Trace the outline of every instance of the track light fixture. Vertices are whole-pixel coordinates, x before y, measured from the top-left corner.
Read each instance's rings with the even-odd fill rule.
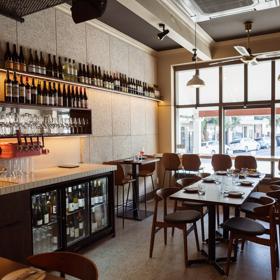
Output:
[[[159,40],[163,40],[165,36],[169,33],[169,30],[167,29],[165,29],[165,24],[161,23],[160,22],[159,27],[160,27],[164,30],[163,31],[157,34],[157,36]]]

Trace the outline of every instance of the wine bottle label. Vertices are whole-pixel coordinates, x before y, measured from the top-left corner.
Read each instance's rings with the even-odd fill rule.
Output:
[[[73,238],[75,237],[75,229],[73,225],[71,228],[70,226],[70,237]]]
[[[20,63],[20,71],[25,72],[26,72],[26,64],[24,63]]]
[[[31,90],[30,88],[28,89],[26,89],[26,99],[29,101],[31,101],[31,93],[32,95]]]
[[[13,69],[13,61],[11,60],[6,60],[5,63],[5,68],[12,69]]]
[[[10,83],[6,83],[5,86],[5,91],[6,97],[12,97],[12,84]]]
[[[19,85],[17,84],[13,84],[12,87],[12,96],[17,98],[18,96],[19,98]]]
[[[47,213],[48,214],[44,214],[44,224],[48,224],[49,222],[49,214]]]
[[[38,219],[40,220],[37,220],[37,226],[41,226],[43,224],[43,220],[42,219]]]
[[[92,85],[90,84],[92,84],[92,80],[90,76],[88,79],[88,84]]]
[[[84,223],[85,222],[81,221],[79,223],[79,229],[82,230],[84,229]]]
[[[20,69],[19,65],[21,65],[16,61],[14,61],[13,64],[13,69],[17,71],[21,70]]]
[[[49,105],[49,97],[50,96],[46,95],[44,96],[43,97],[43,104],[48,105]]]
[[[68,206],[69,212],[71,212],[75,211],[75,203],[71,202],[71,204],[70,202]]]
[[[28,71],[32,73],[35,73],[35,65],[33,64],[29,65],[28,66]]]
[[[84,198],[79,198],[78,201],[79,208],[83,208],[85,206],[85,202]]]
[[[46,75],[46,67],[44,66],[45,67],[41,67],[41,71],[42,73],[40,74]]]
[[[80,76],[79,79],[80,84],[81,83],[85,83],[85,79],[84,76]]]
[[[43,104],[43,100],[44,100],[42,95],[38,96],[38,104],[41,105]]]
[[[31,88],[31,95],[37,96],[37,89],[35,88]]]
[[[58,99],[58,102],[59,106],[63,106],[63,98],[61,95]]]
[[[35,65],[35,73],[41,74],[41,67],[39,65]]]
[[[20,86],[19,89],[20,98],[21,97],[25,97],[26,96],[25,87],[24,86]]]
[[[75,228],[74,236],[75,238],[79,238],[79,228]]]

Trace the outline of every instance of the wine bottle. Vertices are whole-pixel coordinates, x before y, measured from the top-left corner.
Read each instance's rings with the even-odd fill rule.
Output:
[[[51,194],[51,198],[52,212],[53,215],[56,215],[57,211],[57,207],[56,196],[55,192],[52,192]]]
[[[68,107],[72,107],[71,104],[71,89],[70,85],[68,85],[67,90],[67,105]]]
[[[42,206],[40,202],[39,197],[38,197],[36,202],[36,206],[35,210],[36,216],[37,226],[42,226],[43,224],[43,219]]]
[[[79,236],[83,236],[84,234],[84,221],[83,217],[81,213],[79,213],[78,216],[79,233]]]
[[[77,210],[79,209],[78,195],[76,186],[74,186],[73,189],[73,197],[74,209]]]
[[[49,104],[46,105],[54,106],[54,96],[51,84],[51,82],[49,82],[48,85],[48,90],[49,100]]]
[[[53,91],[52,89],[53,92],[54,106],[58,106],[58,101],[59,103],[58,98],[58,91],[56,89],[56,85],[54,81],[53,84]]]
[[[31,93],[31,104],[37,104],[37,87],[35,85],[35,80],[36,79],[32,78],[32,82]]]
[[[19,103],[19,86],[16,75],[16,73],[14,70],[14,75],[12,83],[12,97],[13,103]]]
[[[87,73],[85,64],[83,64],[83,69],[84,83],[87,84],[88,84],[88,74]]]
[[[94,67],[94,86],[98,86],[98,72],[96,64]]]
[[[37,88],[37,103],[38,105],[42,105],[44,104],[44,100],[43,100],[44,98],[42,92],[42,88],[41,83],[38,83]]]
[[[84,83],[84,77],[82,67],[80,62],[79,64],[78,76],[78,80],[80,83]]]
[[[25,87],[26,95],[26,102],[27,104],[31,104],[32,102],[32,92],[31,87],[28,80],[28,77],[26,77],[26,83]]]
[[[76,104],[78,108],[81,108],[81,101],[79,93],[79,90],[77,86],[76,88]]]
[[[76,108],[77,106],[77,100],[76,91],[74,87],[73,86],[73,91],[72,95],[73,93],[72,97],[73,101],[72,102],[73,107]]]
[[[4,84],[5,98],[5,102],[8,102],[9,103],[13,101],[12,99],[13,95],[13,87],[12,82],[10,78],[10,74],[8,69],[7,71],[6,76],[6,78],[4,82],[5,86]]]
[[[81,236],[79,236],[80,231],[79,230],[79,226],[78,219],[74,219],[74,230],[75,230],[74,234],[74,238],[77,239]]]
[[[68,100],[66,90],[66,86],[67,85],[63,84],[63,107],[68,107]]]
[[[43,99],[43,105],[44,105],[48,106],[49,104],[49,96],[47,88],[46,82],[44,79],[43,85],[43,89],[42,93]]]
[[[61,58],[59,55],[58,62],[58,78],[63,79],[63,67],[61,62]]]
[[[38,54],[36,49],[35,51],[34,61],[35,67],[35,73],[41,74],[41,67],[39,61],[39,59]]]
[[[84,108],[85,108],[84,105],[84,98],[82,90],[82,87],[80,87],[80,92],[79,97],[81,106],[79,107]]]
[[[73,212],[75,209],[75,205],[73,200],[72,187],[68,187],[68,205],[69,213]]]
[[[13,63],[12,54],[10,50],[9,42],[7,42],[6,45],[6,51],[4,56],[5,64],[5,68],[9,69],[13,69]]]
[[[56,56],[54,54],[53,56],[53,77],[58,78],[59,78],[58,67],[56,60]]]
[[[41,73],[42,75],[46,75],[46,67],[42,52],[41,50],[40,55],[40,61],[39,61]]]
[[[63,96],[61,90],[61,86],[62,85],[58,84],[58,106],[63,107]]]
[[[13,44],[13,51],[12,58],[13,64],[13,68],[15,71],[19,71],[20,70],[19,57],[17,53],[16,46],[16,44]]]
[[[99,65],[98,70],[98,85],[99,87],[103,87],[103,78],[101,73],[101,69]]]
[[[50,219],[48,206],[46,196],[44,196],[43,201],[43,222],[45,225],[49,223]]]
[[[97,224],[95,212],[95,207],[92,207],[92,210],[91,219],[92,217],[91,221],[92,219],[91,226],[92,232],[98,231],[97,230],[98,227]]]
[[[48,54],[48,60],[46,68],[46,72],[47,76],[52,77],[53,77],[53,67],[51,59],[51,54]]]
[[[89,68],[89,65],[87,65],[87,76],[88,84],[92,85],[90,84],[92,84],[91,76]]]
[[[74,59],[72,62],[73,76],[73,81],[76,82],[78,81],[78,72],[77,67]]]
[[[73,81],[73,66],[71,62],[71,60],[69,57],[67,65],[67,69],[68,81]]]
[[[86,92],[86,88],[84,88],[84,108],[88,108],[88,98]]]
[[[73,219],[71,216],[69,224],[70,236],[70,241],[71,241],[75,239],[75,229],[73,221]]]
[[[63,80],[67,80],[66,81],[68,80],[68,75],[67,70],[68,72],[68,66],[67,59],[65,56],[63,66],[62,65],[63,70]]]
[[[35,67],[32,53],[32,49],[29,49],[29,55],[28,68],[28,72],[33,73],[35,73]]]
[[[95,86],[95,73],[94,66],[92,63],[91,70],[91,84]]]
[[[19,64],[19,70],[25,72],[26,72],[26,63],[24,55],[22,46],[20,46],[19,62],[20,66]]]

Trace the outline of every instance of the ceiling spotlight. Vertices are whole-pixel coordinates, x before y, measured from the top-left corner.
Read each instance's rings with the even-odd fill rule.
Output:
[[[163,40],[165,36],[169,33],[169,30],[167,29],[165,29],[165,24],[160,23],[159,25],[163,30],[163,31],[157,34],[157,36],[159,40]]]

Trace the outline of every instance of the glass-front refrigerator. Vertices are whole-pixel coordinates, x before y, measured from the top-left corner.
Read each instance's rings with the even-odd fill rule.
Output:
[[[33,254],[36,254],[46,252],[51,252],[57,250],[61,248],[59,235],[60,229],[60,224],[58,220],[58,190],[51,190],[43,192],[39,193],[35,193],[31,196],[32,210],[32,224],[33,246]]]
[[[90,204],[91,212],[91,233],[94,233],[99,231],[109,226],[108,207],[108,178],[106,177],[101,177],[103,178],[98,178],[90,180],[90,193],[91,197],[90,201],[91,205]]]
[[[65,196],[66,218],[66,246],[68,247],[89,236],[89,219],[88,215],[89,211],[88,201],[89,183],[85,182],[86,183],[81,183],[74,185],[69,186],[65,188]]]

